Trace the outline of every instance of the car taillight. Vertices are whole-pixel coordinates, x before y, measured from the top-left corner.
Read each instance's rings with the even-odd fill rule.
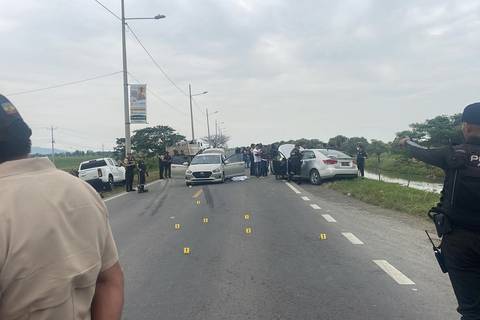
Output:
[[[331,159],[330,159],[323,160],[324,163],[328,165],[332,165],[337,164],[337,160]]]
[[[104,176],[103,175],[102,170],[101,169],[97,169],[98,175],[100,177]]]

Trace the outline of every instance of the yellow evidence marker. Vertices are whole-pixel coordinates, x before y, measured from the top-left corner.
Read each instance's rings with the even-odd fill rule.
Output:
[[[209,219],[206,217],[203,218],[203,222],[204,224],[208,223]]]
[[[326,240],[327,239],[327,235],[325,233],[321,233],[319,238],[321,239],[319,240]]]
[[[181,227],[181,225],[177,223],[177,224],[174,225],[175,230],[179,230]]]
[[[184,247],[184,250],[183,251],[185,255],[191,254],[190,253],[190,248],[188,247]]]
[[[251,234],[252,232],[252,228],[250,227],[246,227],[245,230],[246,235],[247,234]]]
[[[250,213],[249,215],[248,213],[244,215],[244,219],[247,220],[251,219],[250,218]]]

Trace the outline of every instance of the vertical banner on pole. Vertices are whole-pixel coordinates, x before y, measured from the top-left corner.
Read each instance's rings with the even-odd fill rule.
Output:
[[[146,99],[146,84],[138,84],[134,85],[130,85],[130,120],[132,124],[143,124],[147,123]]]

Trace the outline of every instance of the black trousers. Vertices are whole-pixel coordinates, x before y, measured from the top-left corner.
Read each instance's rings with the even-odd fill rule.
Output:
[[[365,162],[363,161],[357,161],[357,166],[361,176],[364,177]]]
[[[443,253],[445,258],[445,262],[452,285],[459,305],[457,311],[462,315],[461,320],[480,320],[480,232],[477,233],[462,229],[457,228],[443,237],[441,247]]]
[[[159,171],[160,179],[164,179],[164,174],[165,166],[161,161],[159,164]]]
[[[127,169],[126,174],[126,191],[128,192],[133,190],[133,181],[134,177],[133,170],[131,170]]]
[[[250,158],[250,175],[252,176],[256,175],[255,167],[255,163],[253,159],[254,158]]]
[[[164,165],[164,174],[165,178],[171,178],[171,163],[169,163]]]

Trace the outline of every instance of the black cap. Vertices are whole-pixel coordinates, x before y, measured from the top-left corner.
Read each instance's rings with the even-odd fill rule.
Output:
[[[462,115],[462,122],[464,122],[480,126],[480,103],[477,102],[469,105],[465,107],[465,108]]]
[[[32,133],[31,129],[28,126],[23,120],[19,113],[12,103],[4,96],[0,94],[0,142],[24,141],[29,139]]]

